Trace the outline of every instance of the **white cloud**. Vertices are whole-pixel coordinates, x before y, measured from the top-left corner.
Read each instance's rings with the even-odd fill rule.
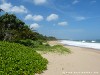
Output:
[[[58,25],[63,26],[69,25],[68,24],[68,22],[59,22]]]
[[[27,13],[27,9],[22,5],[18,6],[16,6],[12,7],[11,11],[17,13]]]
[[[28,14],[25,18],[25,20],[31,20],[38,21],[42,21],[44,19],[42,15],[34,15],[34,16],[30,14]]]
[[[5,11],[10,12],[12,7],[12,4],[10,3],[4,3],[0,5],[0,8],[4,10]]]
[[[75,18],[77,21],[81,21],[86,19],[86,17],[80,16],[79,17],[75,17]]]
[[[45,4],[47,1],[48,0],[33,0],[34,4],[37,5]]]
[[[78,0],[74,0],[72,3],[72,4],[76,4],[80,2]]]
[[[14,6],[10,3],[7,3],[5,2],[1,4],[0,7],[2,9],[6,12],[10,12],[19,13],[27,13],[27,9],[22,5],[18,6]]]
[[[32,20],[33,18],[34,17],[30,14],[28,14],[25,18],[25,20]]]
[[[51,21],[56,20],[60,17],[56,14],[52,14],[47,17],[47,21]]]
[[[43,16],[39,15],[34,15],[33,18],[34,21],[40,21],[44,19]]]
[[[39,24],[35,23],[33,24],[31,24],[30,27],[32,29],[36,29],[40,27]]]

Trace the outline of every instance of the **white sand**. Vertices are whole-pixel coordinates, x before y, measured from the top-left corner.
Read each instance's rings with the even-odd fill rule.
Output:
[[[42,54],[43,57],[48,59],[49,63],[48,66],[48,70],[44,71],[45,72],[39,75],[100,75],[100,51],[96,51],[91,49],[82,48],[69,46],[66,46],[68,49],[69,47],[72,52],[73,53],[65,55],[61,55],[54,53]],[[53,45],[58,44],[56,41],[51,41],[53,42],[48,42]],[[82,73],[73,73],[75,72],[80,72]],[[71,73],[66,73],[68,72],[73,72]],[[82,72],[88,72],[88,73],[84,73]],[[93,72],[91,73],[90,74],[89,72]],[[95,72],[97,73],[94,73]]]

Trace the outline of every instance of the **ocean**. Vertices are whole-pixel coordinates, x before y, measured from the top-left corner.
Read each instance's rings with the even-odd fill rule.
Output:
[[[95,40],[97,41],[91,40],[60,40],[60,44],[61,43],[65,45],[68,45],[80,47],[91,48],[100,50],[100,40]]]

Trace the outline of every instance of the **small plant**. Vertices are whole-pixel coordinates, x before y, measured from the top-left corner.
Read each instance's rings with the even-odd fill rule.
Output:
[[[47,69],[47,67],[48,61],[39,54],[34,50],[32,48],[26,47],[22,45],[14,43],[2,42],[0,42],[0,75],[35,75],[35,73],[39,73],[44,72],[42,71]]]

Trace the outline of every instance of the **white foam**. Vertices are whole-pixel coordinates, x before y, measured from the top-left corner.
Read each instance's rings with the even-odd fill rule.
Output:
[[[91,48],[96,49],[100,49],[100,43],[89,43],[85,42],[73,41],[66,40],[62,40],[61,42],[60,40],[60,43],[68,45],[76,46],[81,47]]]
[[[91,41],[93,43],[97,41]]]
[[[84,43],[87,42],[83,40],[82,42]]]

